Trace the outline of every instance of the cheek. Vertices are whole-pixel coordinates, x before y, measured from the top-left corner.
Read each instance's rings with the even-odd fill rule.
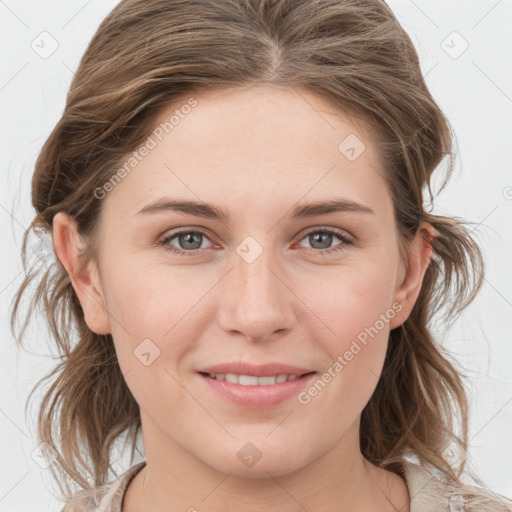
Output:
[[[155,389],[165,389],[174,391],[169,396],[179,397],[183,394],[173,377],[177,379],[176,370],[201,337],[205,323],[212,319],[206,317],[201,299],[216,282],[216,276],[201,275],[194,278],[190,266],[188,272],[169,271],[164,268],[134,266],[130,269],[127,261],[123,268],[112,266],[105,283],[106,296],[111,322],[111,329],[118,360],[129,387],[138,402],[148,404],[156,399]]]
[[[320,382],[307,392],[303,400],[325,393],[325,397],[316,403],[320,407],[335,404],[335,408],[340,412],[350,412],[357,416],[370,398],[379,379],[386,353],[390,327],[390,323],[397,313],[397,307],[393,307],[393,282],[388,272],[381,263],[368,264],[357,267],[348,267],[339,273],[338,278],[325,280],[323,286],[311,287],[306,301],[313,311],[319,316],[326,327],[324,335],[317,338],[323,349],[328,355],[325,367],[319,376]]]
[[[325,327],[326,338],[330,347],[329,353],[337,353],[341,350],[348,349],[352,340],[357,338],[364,339],[364,332],[377,324],[377,330],[389,330],[389,318],[394,316],[396,312],[392,307],[394,291],[393,281],[387,269],[381,264],[369,263],[358,267],[352,266],[341,269],[338,273],[330,272],[325,278],[305,283],[301,293],[305,297],[304,301],[321,320]],[[383,314],[386,320],[382,326]]]
[[[126,262],[123,268],[114,268],[108,279],[107,286],[108,293],[107,300],[109,311],[113,315],[112,329],[122,337],[128,336],[135,341],[141,338],[149,338],[161,341],[173,331],[176,332],[191,323],[190,318],[194,316],[195,310],[201,299],[215,283],[217,277],[188,267],[171,269],[164,265],[144,265]]]

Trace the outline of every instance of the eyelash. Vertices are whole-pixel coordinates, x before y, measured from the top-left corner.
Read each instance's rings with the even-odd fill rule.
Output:
[[[330,228],[318,228],[305,234],[300,241],[312,234],[317,233],[324,233],[333,234],[343,242],[335,246],[327,249],[318,249],[310,248],[310,250],[328,256],[339,251],[344,250],[351,246],[355,246],[356,244],[355,240],[347,236],[344,232]],[[182,234],[194,233],[199,234],[209,239],[206,232],[199,229],[195,229],[193,230],[184,230],[173,233],[165,237],[158,242],[158,246],[163,246],[164,248],[172,253],[190,256],[201,254],[206,249],[192,250],[181,250],[169,245],[169,242],[176,237]]]

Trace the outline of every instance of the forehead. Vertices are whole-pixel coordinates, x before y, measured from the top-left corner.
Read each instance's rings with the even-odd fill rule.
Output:
[[[374,152],[373,136],[367,123],[346,114],[324,99],[304,89],[264,85],[208,92],[195,97],[196,106],[180,117],[179,121],[172,129],[172,133],[165,134],[169,147],[173,145],[173,151],[179,151],[180,147],[188,148],[191,135],[199,151],[187,157],[209,157],[214,159],[249,158],[253,161],[266,159],[265,166],[269,164],[270,158],[283,154],[288,160],[295,154],[297,158],[310,156],[317,160],[322,152],[328,160],[340,156],[339,144],[349,135],[370,153]],[[161,128],[173,117],[173,113],[184,109],[186,98],[162,111],[157,123]],[[205,148],[212,149],[208,155]],[[379,156],[366,154],[371,158]]]
[[[239,204],[249,206],[273,199],[294,204],[304,196],[311,200],[323,199],[334,192],[360,202],[382,202],[386,186],[378,147],[368,125],[344,114],[326,100],[304,89],[270,86],[251,87],[212,91],[198,95],[186,96],[161,110],[146,145],[152,147],[130,167],[128,175],[107,195],[108,202],[120,204],[115,197],[121,197],[125,215],[140,209],[148,201],[164,194],[212,202],[227,201],[234,206],[237,198],[246,198]]]

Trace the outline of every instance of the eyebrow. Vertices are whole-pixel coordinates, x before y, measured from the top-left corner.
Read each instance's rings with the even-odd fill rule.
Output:
[[[143,207],[136,215],[165,211],[176,211],[204,218],[228,222],[230,218],[230,212],[211,204],[188,200],[179,200],[168,198],[162,198]],[[375,215],[375,212],[369,206],[347,199],[342,198],[325,201],[314,202],[304,205],[299,205],[294,208],[289,215],[292,219],[299,219],[342,212],[356,212]]]

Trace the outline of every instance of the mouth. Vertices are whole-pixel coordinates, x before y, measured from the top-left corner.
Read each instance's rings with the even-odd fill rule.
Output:
[[[316,372],[312,371],[298,374],[281,374],[265,376],[259,376],[229,373],[218,373],[198,372],[202,375],[212,380],[223,381],[233,384],[238,384],[244,386],[270,386],[278,384],[281,384],[303,378]]]
[[[301,373],[258,376],[247,374],[236,374],[232,373],[222,374],[201,371],[197,372],[206,393],[210,393],[214,403],[220,399],[220,404],[229,404],[248,409],[268,409],[279,404],[288,402],[306,388],[318,372],[312,371]]]

